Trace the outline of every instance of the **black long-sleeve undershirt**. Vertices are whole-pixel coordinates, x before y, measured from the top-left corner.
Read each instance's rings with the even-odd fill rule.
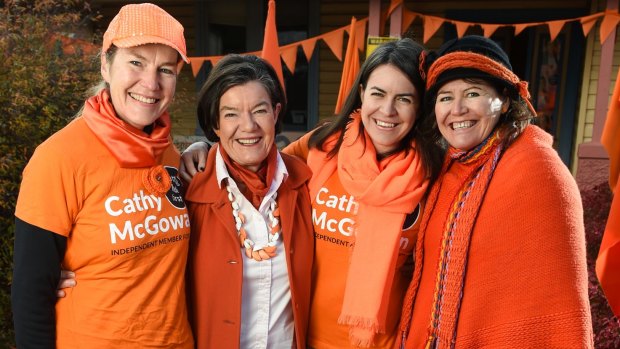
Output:
[[[22,349],[54,349],[56,336],[55,329],[55,304],[57,300],[56,291],[60,276],[61,263],[66,249],[67,241],[66,237],[35,226],[16,218],[15,223],[14,261],[13,278],[11,290],[11,299],[17,348]]]

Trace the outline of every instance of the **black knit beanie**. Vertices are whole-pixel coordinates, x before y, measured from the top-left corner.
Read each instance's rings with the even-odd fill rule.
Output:
[[[436,51],[429,53],[425,61],[425,70],[427,71],[438,58],[453,52],[471,52],[483,55],[499,63],[512,72],[512,68],[508,56],[500,46],[492,40],[482,36],[473,35],[451,40],[445,43]],[[450,81],[462,78],[481,78],[497,85],[506,87],[511,98],[519,98],[517,89],[513,84],[499,77],[466,65],[454,68],[445,71],[440,74],[433,85],[427,88],[426,97],[433,100],[427,100],[427,102],[433,103],[438,88]]]

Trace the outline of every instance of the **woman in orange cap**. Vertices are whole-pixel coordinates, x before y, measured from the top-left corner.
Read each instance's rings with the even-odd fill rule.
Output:
[[[39,146],[25,169],[16,208],[16,221],[12,299],[17,347],[22,348],[194,348],[185,302],[184,278],[189,239],[189,220],[177,175],[179,155],[171,141],[170,132],[171,121],[167,110],[174,97],[178,73],[184,61],[188,63],[182,25],[162,9],[152,4],[125,5],[110,24],[104,35],[101,56],[101,72],[103,80],[92,97],[88,98],[78,117]],[[67,296],[57,301],[56,290],[61,267],[77,272],[79,284],[67,291]]]

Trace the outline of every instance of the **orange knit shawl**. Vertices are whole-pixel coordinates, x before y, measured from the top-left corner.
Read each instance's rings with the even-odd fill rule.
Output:
[[[414,276],[404,300],[401,321],[402,336],[399,340],[404,341],[408,333],[413,306],[421,278],[423,254],[423,243],[427,226],[432,212],[437,201],[442,177],[454,161],[471,164],[471,170],[461,181],[461,188],[453,201],[444,226],[432,310],[427,348],[450,348],[454,346],[465,277],[472,231],[481,205],[503,149],[498,130],[475,148],[467,152],[451,148],[444,162],[441,175],[430,191],[424,213],[416,247]]]

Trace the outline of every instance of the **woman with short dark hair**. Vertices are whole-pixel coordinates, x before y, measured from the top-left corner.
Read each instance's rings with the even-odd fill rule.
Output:
[[[278,152],[274,138],[280,127],[282,114],[286,107],[286,99],[274,69],[264,60],[255,56],[227,55],[213,68],[200,92],[198,104],[198,120],[207,138],[217,144],[211,149],[204,171],[194,177],[186,194],[192,229],[188,267],[189,310],[197,348],[305,348],[310,300],[311,271],[314,251],[310,203],[306,184],[312,174],[300,159]]]

